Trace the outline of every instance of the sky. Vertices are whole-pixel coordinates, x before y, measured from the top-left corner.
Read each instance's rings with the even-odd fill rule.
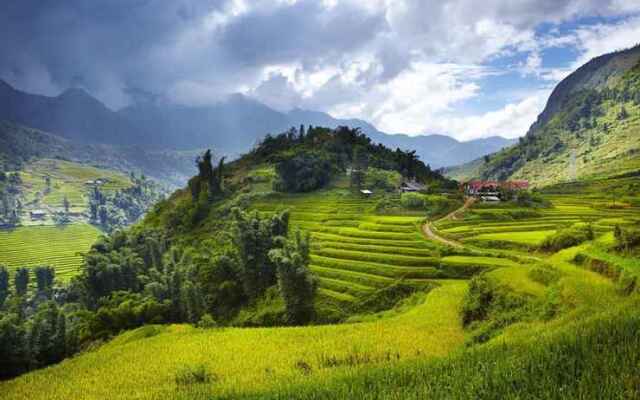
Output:
[[[114,110],[137,102],[153,100],[192,106],[214,104],[234,93],[242,93],[280,111],[298,108],[328,112],[335,117],[365,119],[387,133],[444,134],[463,140],[499,135],[511,138],[523,135],[542,110],[552,89],[563,77],[595,56],[632,46],[640,42],[640,0],[432,0],[67,0],[63,1],[7,0],[0,7],[0,77],[22,91],[55,96],[69,87],[82,87]]]

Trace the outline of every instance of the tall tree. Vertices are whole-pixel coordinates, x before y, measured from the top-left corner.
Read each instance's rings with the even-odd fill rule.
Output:
[[[70,207],[70,203],[66,194],[63,199],[63,206],[66,214],[70,213],[69,212]]]
[[[55,276],[55,271],[53,267],[47,266],[41,266],[34,269],[34,273],[36,278],[37,290],[40,292],[46,292],[52,289]]]
[[[281,236],[280,240],[284,241],[284,246],[269,251],[269,256],[277,266],[277,277],[279,289],[285,303],[288,320],[294,324],[306,324],[315,318],[314,300],[317,289],[317,281],[308,268],[309,261],[310,241],[308,233],[304,234],[297,230],[293,239],[287,240]]]
[[[14,278],[14,282],[15,288],[17,295],[22,296],[26,294],[27,292],[29,281],[29,272],[27,268],[22,267],[17,269]]]
[[[8,271],[6,267],[0,264],[0,307],[1,309],[9,293],[9,275]]]

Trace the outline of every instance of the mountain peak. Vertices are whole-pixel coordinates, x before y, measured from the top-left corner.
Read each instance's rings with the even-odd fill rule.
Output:
[[[89,98],[94,99],[87,91],[81,88],[69,88],[64,91],[57,97],[62,98]]]

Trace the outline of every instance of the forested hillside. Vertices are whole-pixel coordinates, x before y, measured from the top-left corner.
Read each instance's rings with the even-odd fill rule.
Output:
[[[197,154],[196,150],[182,152],[166,150],[151,150],[143,146],[131,147],[119,147],[107,145],[78,143],[56,135],[6,121],[0,121],[0,160],[4,171],[13,171],[21,169],[28,161],[46,158],[68,160],[119,171],[126,173],[133,172],[151,177],[169,186],[174,187],[184,184],[194,169],[193,162]]]
[[[481,164],[475,172],[454,171],[453,176],[474,175],[481,178],[502,179],[526,179],[538,186],[579,179],[638,173],[640,169],[640,46],[606,55],[594,59],[577,70],[559,84],[553,92],[545,109],[517,145],[488,156],[465,167],[467,171]]]

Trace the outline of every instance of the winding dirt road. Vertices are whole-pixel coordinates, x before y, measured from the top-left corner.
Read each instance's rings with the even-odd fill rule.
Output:
[[[432,224],[432,221],[427,221],[422,227],[423,234],[428,238],[442,243],[446,245],[459,248],[464,246],[462,244],[456,241],[445,238],[441,236],[434,232]],[[439,219],[438,221],[446,220],[450,219],[454,219],[454,220],[474,203],[476,199],[469,197],[465,202],[463,206],[456,210]]]

